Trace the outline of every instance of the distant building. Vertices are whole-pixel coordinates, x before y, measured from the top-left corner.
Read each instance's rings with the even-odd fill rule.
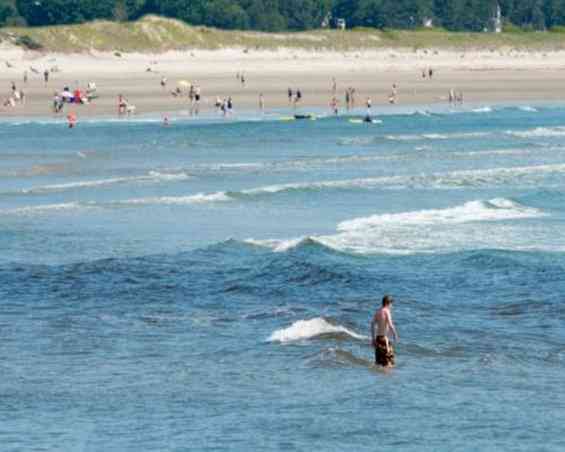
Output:
[[[433,28],[433,19],[430,17],[424,17],[422,21],[422,26],[425,28]]]
[[[346,28],[346,20],[343,18],[337,18],[336,21],[336,28],[340,30],[345,30]]]

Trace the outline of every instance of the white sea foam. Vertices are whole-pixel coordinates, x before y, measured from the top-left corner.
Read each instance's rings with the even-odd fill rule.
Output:
[[[190,176],[184,173],[163,173],[156,171],[151,171],[148,173],[149,177],[145,177],[144,179],[142,175],[139,180],[145,180],[166,181],[170,181],[185,180],[190,178]]]
[[[376,215],[342,222],[337,227],[337,231],[353,231],[389,225],[422,225],[456,223],[464,223],[472,221],[493,221],[536,217],[542,215],[539,210],[522,206],[510,200],[502,198],[496,198],[489,201],[472,201],[456,207],[443,209],[432,209],[420,211]]]
[[[346,138],[341,138],[337,140],[337,144],[339,145],[348,146],[361,145],[359,146],[368,145],[375,141],[374,137],[344,137]]]
[[[226,191],[185,196],[152,197],[148,198],[132,199],[119,202],[123,204],[189,204],[215,202],[226,202],[248,197],[262,196],[294,191],[319,190],[351,190],[355,189],[368,190],[379,188],[384,189],[399,189],[418,188],[449,189],[472,186],[480,187],[485,186],[500,185],[518,179],[528,182],[536,182],[539,176],[551,173],[565,173],[565,164],[556,164],[554,165],[546,165],[459,171],[417,175],[395,176],[307,182],[299,183],[277,184],[245,189],[238,192],[230,192]]]
[[[162,173],[155,171],[150,171],[147,175],[127,177],[122,177],[72,182],[39,186],[21,190],[21,193],[29,194],[32,193],[41,193],[52,192],[95,187],[136,182],[158,182],[184,180],[189,178],[188,174],[180,173],[174,174]]]
[[[83,188],[94,187],[100,186],[109,185],[137,180],[137,178],[109,178],[107,179],[103,179],[97,180],[73,182],[58,184],[45,185],[21,190],[22,193],[40,193],[45,192],[60,191]]]
[[[75,202],[71,202],[67,203],[49,204],[32,206],[28,206],[17,208],[12,209],[0,210],[0,214],[9,214],[22,215],[40,213],[50,212],[55,211],[65,211],[77,209],[85,206],[79,203]]]
[[[251,162],[253,163],[221,163],[212,165],[211,168],[219,170],[228,169],[248,169],[255,170],[263,168],[265,165],[262,163],[257,163]]]
[[[471,110],[474,113],[489,113],[493,111],[492,107],[486,106],[484,107],[482,107]]]
[[[173,196],[151,197],[131,199],[117,202],[117,204],[126,205],[148,205],[152,204],[157,205],[182,205],[232,201],[234,199],[223,192],[217,192],[209,194],[199,193],[194,195],[184,196]]]
[[[518,109],[527,112],[537,112],[539,111],[535,108],[530,106],[519,106]]]
[[[421,140],[423,139],[422,135],[419,135],[416,134],[412,135],[387,135],[384,137],[388,140],[397,141],[416,141]]]
[[[560,137],[565,136],[565,126],[557,126],[555,127],[537,127],[537,128],[520,131],[510,130],[506,131],[506,134],[516,137],[520,138],[541,137]]]
[[[437,133],[417,134],[407,135],[386,135],[384,139],[395,141],[412,141],[435,140],[446,140],[475,138],[486,137],[493,134],[489,132],[454,132],[452,133],[447,133],[443,134]]]
[[[535,151],[532,149],[524,149],[518,148],[516,149],[501,149],[487,150],[473,151],[459,152],[455,152],[449,155],[455,156],[470,157],[491,155],[528,155],[533,152],[539,152],[539,148],[535,148]]]
[[[551,173],[565,173],[565,164],[554,164],[552,165],[540,165],[520,167],[505,167],[499,168],[458,171],[417,175],[395,176],[387,176],[372,178],[364,178],[340,180],[282,184],[259,187],[242,191],[243,194],[250,195],[270,194],[293,190],[351,189],[396,188],[411,188],[415,187],[428,188],[453,188],[469,186],[485,186],[502,184],[515,179],[543,175]]]
[[[312,339],[325,334],[340,333],[345,334],[359,340],[369,340],[367,336],[361,335],[341,325],[333,325],[323,318],[318,317],[313,319],[296,321],[289,327],[274,331],[268,339],[271,342],[281,342],[283,343],[297,341]]]
[[[398,254],[408,254],[420,252],[437,252],[454,250],[483,248],[524,249],[529,245],[531,239],[526,234],[519,232],[519,221],[509,223],[508,220],[522,220],[543,217],[545,213],[537,209],[525,206],[505,198],[497,198],[486,201],[471,201],[461,205],[447,208],[374,215],[345,221],[338,224],[336,234],[284,240],[254,240],[252,243],[270,248],[277,252],[283,252],[300,245],[307,240],[343,252],[351,252],[361,254],[383,253]]]

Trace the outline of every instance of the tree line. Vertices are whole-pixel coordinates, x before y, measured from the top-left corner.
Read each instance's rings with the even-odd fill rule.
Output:
[[[455,31],[481,31],[491,28],[499,10],[505,26],[529,30],[542,30],[565,25],[565,0],[0,0],[0,25],[11,25],[36,26],[79,23],[96,19],[104,19],[120,21],[134,20],[146,14],[158,14],[179,19],[194,25],[203,25],[225,29],[249,29],[267,31],[302,30],[314,29],[332,25],[336,18],[344,18],[348,27],[396,28],[409,29],[419,28],[427,21],[431,20],[435,26]]]

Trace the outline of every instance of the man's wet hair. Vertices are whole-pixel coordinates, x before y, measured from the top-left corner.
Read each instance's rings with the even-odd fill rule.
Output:
[[[382,300],[382,304],[383,306],[387,306],[393,303],[394,300],[393,299],[390,295],[385,295]]]

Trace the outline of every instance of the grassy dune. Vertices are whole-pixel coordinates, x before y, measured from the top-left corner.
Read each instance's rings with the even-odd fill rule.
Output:
[[[413,31],[361,29],[343,31],[331,30],[320,30],[304,32],[268,33],[245,31],[225,31],[211,28],[190,26],[177,20],[153,16],[147,16],[135,22],[121,23],[98,21],[77,25],[30,28],[0,28],[0,39],[23,44],[39,44],[44,51],[75,52],[84,52],[92,50],[130,52],[134,51],[149,52],[160,52],[168,50],[197,49],[216,49],[230,47],[239,47],[251,50],[286,48],[313,50],[344,50],[390,48],[434,49],[439,48],[476,49],[480,48],[493,50],[501,48],[552,50],[565,49],[565,33],[561,30],[550,32],[516,32],[495,34],[489,33],[453,33],[438,29]]]

